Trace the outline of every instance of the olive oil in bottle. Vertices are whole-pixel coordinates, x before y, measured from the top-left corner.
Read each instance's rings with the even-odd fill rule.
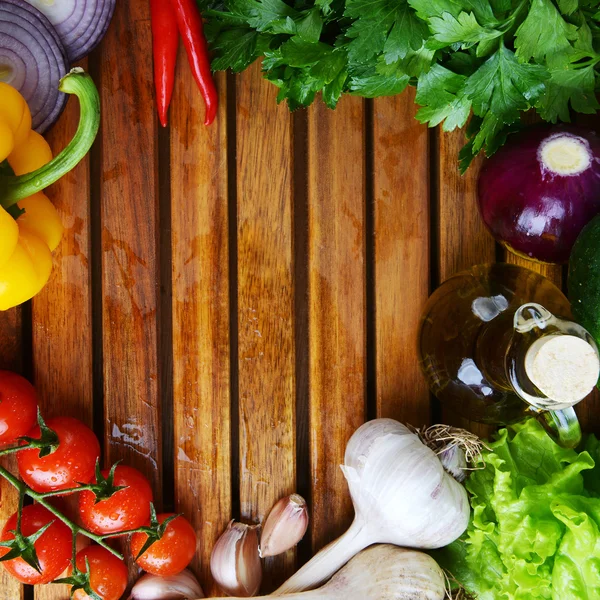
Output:
[[[571,320],[570,304],[562,292],[546,278],[525,268],[506,264],[479,265],[452,277],[433,293],[424,310],[419,337],[420,362],[431,389],[442,403],[468,419],[491,424],[509,424],[528,414],[543,415],[545,424],[565,446],[577,445],[581,435],[578,423],[572,407],[589,395],[598,380],[600,363],[597,346],[586,330]]]

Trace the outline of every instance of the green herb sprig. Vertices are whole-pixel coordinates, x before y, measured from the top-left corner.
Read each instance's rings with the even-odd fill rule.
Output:
[[[279,87],[278,101],[286,100],[291,110],[310,105],[319,92],[328,107],[334,108],[344,92],[368,98],[399,94],[408,84],[417,87],[418,121],[450,131],[468,124],[466,144],[460,155],[460,166],[463,173],[482,149],[489,156],[501,147],[510,132],[518,128],[521,113],[533,108],[545,122],[569,121],[572,111],[593,115],[600,106],[595,95],[599,85],[600,41],[600,1],[590,0],[198,0],[208,22],[206,30],[213,56],[213,69],[240,72],[261,57],[264,76]]]

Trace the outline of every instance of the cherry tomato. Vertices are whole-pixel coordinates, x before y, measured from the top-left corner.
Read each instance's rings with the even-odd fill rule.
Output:
[[[11,442],[24,435],[35,425],[36,421],[38,401],[34,387],[24,378],[13,372],[0,370],[0,444]]]
[[[196,535],[190,523],[184,518],[180,516],[169,523],[162,538],[154,543],[136,562],[141,568],[149,573],[160,576],[173,576],[184,570],[191,561],[196,551]],[[147,539],[147,535],[143,533],[135,533],[131,539],[131,550],[134,557],[138,555]],[[159,514],[158,519],[160,524],[171,514]]]
[[[59,577],[67,567],[71,559],[72,543],[72,531],[43,506],[35,504],[24,508],[22,515],[21,532],[26,537],[34,534],[49,522],[54,522],[34,544],[41,569],[41,573],[36,571],[21,558],[16,558],[2,563],[5,569],[14,577],[23,583],[36,585],[48,583]],[[1,540],[6,541],[14,539],[14,534],[10,530],[16,530],[17,520],[16,512],[9,518],[2,531]],[[9,549],[0,547],[0,556],[7,554]]]
[[[87,572],[86,558],[90,569],[90,580],[91,588],[104,600],[119,600],[127,588],[128,578],[128,571],[125,563],[101,546],[93,545],[80,551],[76,556],[76,564],[78,569],[83,572]],[[73,595],[73,600],[89,600],[90,596],[82,590],[77,590]]]
[[[88,483],[94,476],[96,460],[100,457],[100,448],[98,440],[91,429],[78,420],[70,417],[58,417],[47,421],[47,426],[57,434],[59,441],[58,449],[46,456],[40,459],[39,449],[27,449],[17,453],[17,457],[19,472],[24,482],[34,490],[38,492],[47,492],[77,487],[78,483]],[[40,438],[40,430],[37,425],[28,433],[29,437]]]
[[[107,534],[141,527],[148,521],[150,514],[150,504],[153,498],[151,487],[147,479],[137,470],[131,467],[120,465],[116,467],[113,486],[127,486],[107,499],[97,502],[95,494],[91,491],[84,491],[79,494],[79,514],[84,525],[87,529],[97,534]],[[104,478],[108,477],[110,471],[106,470],[101,472]]]

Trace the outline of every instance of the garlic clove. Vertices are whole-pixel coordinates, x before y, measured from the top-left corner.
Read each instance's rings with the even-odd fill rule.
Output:
[[[204,596],[201,586],[192,572],[186,569],[177,575],[169,577],[161,577],[150,574],[143,575],[134,585],[129,600],[194,600],[205,597]]]
[[[458,443],[453,442],[446,445],[440,450],[438,452],[438,456],[446,471],[456,479],[460,483],[464,482],[468,473],[468,466],[465,453]]]
[[[215,545],[210,559],[211,572],[216,582],[227,594],[242,597],[252,597],[258,592],[262,579],[262,566],[259,553],[258,534],[258,525],[252,526],[231,521],[228,526]]]
[[[260,547],[260,556],[264,558],[281,554],[297,545],[304,536],[308,528],[309,520],[307,505],[305,500],[296,493],[279,500],[269,514],[263,526]]]

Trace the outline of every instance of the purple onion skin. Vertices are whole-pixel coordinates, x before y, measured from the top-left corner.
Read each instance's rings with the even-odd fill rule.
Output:
[[[551,263],[563,263],[568,261],[573,245],[582,229],[600,210],[600,139],[593,131],[569,125],[548,126],[543,125],[530,128],[510,138],[507,144],[485,163],[480,173],[478,185],[478,203],[484,222],[496,240],[517,254],[542,262]],[[550,137],[562,133],[584,138],[589,145],[590,163],[587,169],[576,175],[564,176],[548,170],[537,155],[540,145]]]

